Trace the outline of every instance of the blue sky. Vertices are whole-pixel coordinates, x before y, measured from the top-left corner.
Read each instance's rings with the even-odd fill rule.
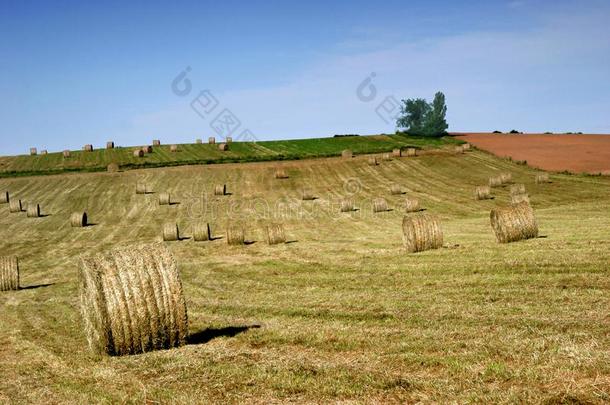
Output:
[[[51,150],[78,149],[86,142],[100,146],[110,139],[121,145],[145,144],[158,137],[165,143],[187,142],[216,135],[210,124],[220,111],[230,110],[240,123],[232,135],[237,138],[246,129],[260,140],[329,136],[334,134],[394,132],[396,126],[378,115],[381,103],[412,97],[431,98],[438,89],[446,93],[450,131],[506,130],[610,133],[610,3],[603,1],[472,1],[462,5],[452,1],[295,1],[101,2],[54,1],[0,1],[0,151],[1,155],[25,153],[31,145]],[[217,107],[208,114],[196,114],[190,103],[205,90],[215,98]],[[191,92],[182,96],[172,91],[172,82],[187,66]],[[376,91],[375,97],[358,97],[358,87],[374,72],[374,78],[363,89]]]

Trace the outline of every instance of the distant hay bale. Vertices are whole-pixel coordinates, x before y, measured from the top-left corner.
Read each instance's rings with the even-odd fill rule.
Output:
[[[40,154],[43,155],[47,155],[48,153],[49,152],[45,149],[41,150]]]
[[[494,176],[489,178],[489,186],[492,187],[498,187],[502,185],[503,184],[501,176]]]
[[[229,144],[233,142],[232,137],[226,137],[226,143]]]
[[[227,238],[227,243],[230,245],[243,245],[245,242],[245,235],[244,230],[242,226],[232,225],[227,228],[226,234]]]
[[[387,161],[391,161],[392,159],[392,157],[390,153],[383,153],[382,156],[382,160]]]
[[[228,144],[224,143],[220,143],[218,146],[218,149],[221,151],[227,151],[228,149]]]
[[[194,241],[208,241],[212,239],[211,236],[211,232],[209,223],[204,222],[200,222],[195,225],[193,229],[193,237]]]
[[[64,150],[63,153],[63,157],[66,158],[67,158],[71,157],[71,151],[69,150]]]
[[[550,182],[550,178],[548,173],[540,173],[536,174],[535,180],[537,184],[548,183]]]
[[[491,190],[490,186],[477,186],[475,189],[475,200],[484,200],[491,199]]]
[[[281,168],[277,168],[279,169],[276,169],[274,175],[276,179],[285,179],[289,178],[289,176],[285,169]]]
[[[226,195],[226,185],[222,184],[223,185],[216,185],[214,189],[214,195],[218,196],[222,196]]]
[[[163,226],[162,235],[163,233],[163,241],[175,241],[179,240],[179,229],[177,224],[175,223],[165,223]]]
[[[500,177],[502,184],[508,184],[512,182],[512,174],[508,173],[504,173],[500,174]]]
[[[36,218],[40,217],[40,208],[39,204],[29,203],[27,208],[26,215],[29,218]]]
[[[161,146],[161,144],[160,140],[154,140],[152,141],[153,147],[156,146]]]
[[[351,199],[343,199],[342,201],[341,199],[340,210],[342,212],[350,212],[354,211],[354,201]]]
[[[92,152],[93,150],[93,146],[90,144],[88,144],[84,146],[83,149],[86,152]]]
[[[20,199],[11,199],[9,202],[9,212],[12,213],[17,213],[22,212],[22,204]]]
[[[178,150],[178,146],[175,144],[174,144],[170,146],[170,152],[177,152]]]
[[[376,213],[381,212],[385,212],[389,210],[387,202],[384,198],[377,198],[373,200],[373,212]]]
[[[471,149],[471,145],[468,143],[466,143],[462,145],[463,152],[464,151],[469,151]]]
[[[159,194],[159,205],[171,205],[171,200],[170,202],[171,197],[169,192],[163,192]]]
[[[409,157],[415,157],[417,154],[417,149],[415,148],[407,148],[406,151],[406,156]]]
[[[37,148],[33,147],[31,148],[30,149],[30,155],[37,155]]]
[[[405,212],[408,213],[420,211],[420,204],[418,199],[410,197],[405,198]]]
[[[177,265],[170,251],[161,244],[152,244],[119,248],[104,254],[81,257],[79,278],[80,306],[86,337],[91,351],[98,355],[130,355],[162,349],[168,349],[185,344],[188,331],[187,309]]]
[[[88,224],[88,217],[86,212],[75,212],[71,214],[70,221],[71,227],[86,227]]]
[[[369,166],[375,166],[379,164],[378,161],[377,157],[372,156],[374,157],[369,157],[367,161]]]
[[[511,195],[511,204],[515,205],[523,202],[530,204],[530,200],[528,195],[526,194],[514,194],[516,195]]]
[[[409,253],[421,252],[426,250],[437,249],[443,246],[443,235],[439,219],[426,214],[421,214],[414,216],[405,216],[402,223],[403,241],[405,248]]]
[[[346,149],[342,151],[342,158],[346,158],[349,159],[353,158],[353,154],[352,150]]]
[[[19,290],[19,271],[18,258],[15,256],[5,256],[0,258],[0,291],[4,291]]]
[[[106,149],[114,149],[115,146],[113,141],[108,141],[106,144]]]
[[[532,207],[527,202],[521,202],[510,207],[492,209],[490,215],[490,220],[492,228],[499,243],[506,243],[538,237],[538,227]]]
[[[119,172],[119,165],[116,163],[110,163],[107,167],[107,172],[110,173],[114,173]]]
[[[286,239],[284,227],[282,224],[270,224],[265,227],[265,234],[268,245],[272,245],[285,243]]]
[[[215,144],[216,142],[215,137],[209,137],[208,142],[210,144]]]
[[[395,148],[397,149],[393,149],[392,154],[395,157],[401,157],[402,155],[402,150],[399,148]]]
[[[202,139],[198,138],[199,139],[196,139],[195,143],[198,144],[202,144]]]
[[[147,184],[144,182],[137,182],[136,185],[136,194],[146,194],[148,191]]]
[[[525,194],[526,192],[525,185],[523,184],[515,184],[510,186],[510,193],[511,197],[513,195]]]
[[[316,198],[316,197],[312,190],[308,188],[304,188],[301,193],[302,200],[307,201],[315,200]]]
[[[145,145],[147,146],[143,146],[141,149],[144,154],[148,154],[153,153],[153,147],[150,145]]]
[[[3,191],[5,192],[0,193],[0,204],[4,204],[9,203],[10,199],[9,192],[7,191]]]
[[[399,195],[403,193],[400,184],[395,183],[390,186],[390,191],[392,195]]]
[[[137,158],[141,158],[144,157],[144,153],[142,149],[137,149],[133,151],[133,156]]]
[[[464,153],[464,151],[463,146],[455,146],[454,149],[455,153],[462,154],[460,153]]]

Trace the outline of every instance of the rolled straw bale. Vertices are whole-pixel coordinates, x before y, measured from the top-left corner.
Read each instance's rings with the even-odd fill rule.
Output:
[[[525,202],[529,204],[530,202],[529,196],[526,194],[516,194],[511,196],[511,204],[518,204],[522,202]]]
[[[538,227],[532,207],[526,202],[521,202],[510,207],[492,209],[490,213],[490,220],[492,228],[496,236],[498,242],[505,243],[538,237]]]
[[[512,174],[508,173],[503,173],[501,174],[500,175],[500,179],[501,177],[502,184],[507,184],[512,182]]]
[[[63,153],[63,157],[65,158],[69,158],[71,155],[71,151],[69,150],[64,150]]]
[[[199,139],[196,139],[195,143],[198,144],[202,144],[202,139],[198,138]]]
[[[113,141],[108,141],[106,144],[106,149],[114,149],[114,145],[115,146]]]
[[[475,189],[475,200],[482,200],[491,199],[491,191],[490,186],[477,186]]]
[[[27,208],[26,215],[29,218],[36,218],[40,217],[40,208],[39,204],[29,203]]]
[[[137,149],[133,151],[133,156],[137,158],[141,158],[144,157],[144,153],[142,149]]]
[[[163,241],[175,241],[179,240],[179,232],[178,225],[175,223],[165,223],[163,227]]]
[[[168,192],[163,192],[159,194],[159,205],[171,205],[170,199],[170,193]]]
[[[222,184],[223,185],[216,185],[214,189],[214,195],[218,196],[222,196],[226,195],[226,185]]]
[[[115,173],[119,171],[119,165],[116,163],[110,163],[107,167],[107,172],[111,173]]]
[[[43,155],[47,155],[48,153],[49,152],[45,149],[41,150],[40,154]]]
[[[227,243],[230,245],[241,245],[245,243],[245,236],[243,227],[236,225],[232,225],[227,228]]]
[[[510,186],[510,195],[526,194],[525,184],[515,184]]]
[[[161,146],[161,144],[160,140],[154,140],[152,141],[153,147],[156,146]]]
[[[145,154],[149,154],[153,152],[153,147],[150,145],[146,145],[141,148],[143,153]]]
[[[375,166],[379,164],[378,161],[377,157],[372,156],[374,157],[369,157],[367,161],[369,166]]]
[[[342,212],[350,212],[354,211],[354,201],[351,199],[344,199],[341,201],[340,210]]]
[[[33,147],[31,148],[30,149],[30,155],[37,155],[37,148]]]
[[[88,217],[86,212],[76,212],[72,214],[71,213],[70,224],[71,222],[71,227],[86,227],[88,223]]]
[[[382,156],[382,160],[387,161],[393,160],[392,159],[392,157],[390,153],[383,153]]]
[[[9,212],[12,213],[18,213],[22,211],[22,204],[20,199],[11,199],[9,202]]]
[[[19,271],[18,258],[15,256],[5,256],[0,258],[0,291],[19,290]]]
[[[221,143],[218,145],[218,149],[221,151],[227,151],[228,149],[228,145],[225,143]]]
[[[195,225],[193,229],[193,237],[194,241],[206,241],[211,240],[211,232],[209,223],[204,222],[200,222]]]
[[[393,149],[392,154],[395,157],[401,157],[402,155],[402,150],[399,148],[395,148],[397,149]]]
[[[210,144],[215,144],[216,142],[215,137],[209,137],[208,142]]]
[[[233,142],[232,137],[226,137],[226,143],[229,144]]]
[[[279,169],[276,169],[274,175],[276,179],[285,179],[289,178],[289,176],[285,169],[281,168],[277,168]]]
[[[415,198],[409,197],[408,196],[405,200],[405,212],[408,213],[420,211],[420,207],[419,200]]]
[[[471,145],[468,143],[466,143],[462,145],[462,149],[465,151],[469,151],[471,149]]]
[[[147,184],[144,182],[137,182],[136,185],[136,194],[146,194],[148,191]]]
[[[406,151],[406,156],[409,157],[415,157],[417,154],[417,149],[415,148],[407,148]]]
[[[489,178],[489,186],[492,187],[498,187],[502,185],[502,178],[499,176],[494,176]]]
[[[455,153],[462,154],[460,153],[464,153],[464,150],[462,146],[455,146],[454,149]]]
[[[93,150],[93,146],[90,144],[86,144],[83,148],[84,151],[87,152],[92,152]]]
[[[174,144],[170,146],[170,152],[177,152],[178,150],[178,146],[175,144]]]
[[[284,227],[282,224],[270,224],[265,227],[266,242],[270,245],[281,244],[286,242],[286,239]]]
[[[388,207],[387,202],[384,198],[377,198],[373,200],[373,212],[375,213],[389,211]]]
[[[304,188],[301,194],[302,200],[307,201],[315,200],[316,198],[316,197],[312,190],[307,188]]]
[[[5,192],[0,193],[0,204],[4,204],[9,203],[10,199],[9,192],[7,191],[3,191]]]
[[[414,216],[405,216],[402,223],[403,237],[403,243],[408,253],[413,253],[442,247],[443,241],[443,235],[439,219],[426,214],[422,214]]]
[[[400,184],[395,183],[390,186],[390,191],[392,195],[399,195],[403,193],[401,188]]]
[[[350,159],[353,158],[353,154],[352,150],[348,149],[346,149],[342,151],[342,158],[346,158]]]
[[[185,343],[188,331],[188,316],[182,286],[176,263],[170,251],[162,243],[121,248],[99,255],[81,257],[79,282],[80,298],[80,306],[85,332],[91,351],[98,355],[127,355],[180,346]]]
[[[547,173],[539,173],[537,174],[536,175],[535,180],[537,184],[545,183],[549,183],[550,181],[549,174]]]

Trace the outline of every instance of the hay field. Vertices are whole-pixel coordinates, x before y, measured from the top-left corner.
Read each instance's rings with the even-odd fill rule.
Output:
[[[316,403],[346,401],[355,403],[446,402],[491,402],[600,403],[610,401],[610,178],[551,174],[551,184],[536,184],[533,170],[479,151],[392,159],[370,167],[365,156],[347,160],[341,158],[134,170],[122,173],[97,173],[0,179],[0,191],[8,190],[13,198],[40,204],[42,218],[26,218],[25,213],[9,214],[8,204],[0,204],[0,237],[3,255],[19,255],[21,291],[0,292],[0,402],[73,403],[109,402],[236,403]],[[213,242],[166,242],[179,264],[190,323],[189,343],[181,348],[132,356],[98,358],[89,353],[78,311],[77,256],[131,243],[161,241],[163,223],[177,222],[182,237],[192,237],[191,227],[202,221],[210,223]],[[490,209],[510,202],[509,185],[491,189],[495,199],[474,201],[474,189],[500,173],[512,173],[513,183],[524,183],[538,220],[540,238],[508,244],[497,243],[489,222]],[[445,248],[406,255],[402,243],[403,200],[415,196],[424,210],[441,218]],[[266,245],[264,231],[268,223],[284,223],[287,244]],[[225,230],[236,223],[244,226],[249,246],[227,246]],[[86,210],[91,227],[71,228],[70,214]],[[392,211],[372,214],[372,200],[383,196]],[[341,199],[352,198],[358,211],[340,212]],[[170,192],[173,205],[158,205],[159,192]],[[152,194],[135,194],[136,182],[146,182]],[[301,192],[306,185],[318,199],[303,202]],[[227,196],[212,195],[216,184],[227,184]],[[288,179],[275,179],[278,166],[287,169]],[[391,195],[390,186],[399,183],[406,194]]]

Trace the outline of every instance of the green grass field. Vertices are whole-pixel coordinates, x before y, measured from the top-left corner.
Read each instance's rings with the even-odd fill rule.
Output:
[[[425,138],[400,135],[376,135],[372,136],[363,136],[294,140],[250,142],[233,142],[228,151],[220,151],[217,144],[181,144],[177,152],[171,152],[169,144],[154,148],[152,153],[140,158],[133,156],[134,147],[118,147],[109,150],[101,148],[96,149],[92,152],[72,151],[70,158],[64,158],[62,152],[51,153],[33,156],[27,155],[0,157],[0,177],[9,177],[46,174],[58,174],[66,172],[78,172],[105,171],[109,163],[117,163],[123,169],[145,168],[218,163],[305,159],[318,157],[339,156],[344,149],[352,149],[355,154],[388,152],[395,148],[415,147],[420,148],[433,148],[448,144],[461,142],[450,137],[438,138]]]
[[[459,155],[447,152],[394,160],[372,167],[362,155],[349,161],[336,158],[146,169],[116,173],[84,173],[0,179],[0,188],[27,202],[39,203],[45,217],[34,219],[8,212],[8,205],[0,205],[1,255],[19,255],[23,290],[0,293],[0,403],[96,403],[100,402],[157,403],[322,403],[342,401],[349,403],[608,403],[610,399],[610,178],[554,174],[550,184],[534,184],[535,170],[476,151]],[[182,348],[124,357],[96,358],[89,353],[78,312],[78,257],[122,245],[160,240],[162,223],[176,221],[187,238],[192,224],[201,220],[209,221],[214,235],[221,238],[229,222],[245,223],[250,246],[230,247],[223,238],[199,244],[189,240],[167,243],[178,263],[186,296],[190,325],[190,343]],[[495,200],[474,201],[473,188],[500,172],[511,172],[515,183],[525,183],[538,219],[541,238],[508,244],[497,244],[489,223],[490,208],[510,202],[508,188],[494,189]],[[390,196],[389,186],[396,181],[408,195],[419,198],[427,213],[441,217],[446,247],[416,254],[405,254],[401,240],[402,196]],[[260,228],[269,221],[284,223],[290,244],[266,246]],[[314,140],[302,144],[276,142],[269,154],[317,151]],[[10,163],[12,170],[29,167],[39,170],[61,166],[60,158],[48,154],[39,166],[20,165],[21,156]],[[70,213],[86,209],[94,226],[81,229],[69,228]],[[91,166],[106,164],[110,152],[129,158],[125,150],[91,153]],[[350,194],[360,211],[339,214],[338,200]],[[373,215],[370,201],[381,195],[394,211]],[[157,200],[160,191],[171,191],[176,205],[159,207]],[[155,194],[135,195],[137,180],[147,180]],[[320,198],[301,202],[299,191],[307,185]],[[214,185],[225,183],[231,196],[212,197]],[[273,178],[275,167],[285,167],[291,178],[282,181]],[[196,158],[195,149],[210,147],[190,145],[181,153]],[[233,144],[233,153],[256,146]],[[153,157],[162,160],[169,152],[161,148]]]

